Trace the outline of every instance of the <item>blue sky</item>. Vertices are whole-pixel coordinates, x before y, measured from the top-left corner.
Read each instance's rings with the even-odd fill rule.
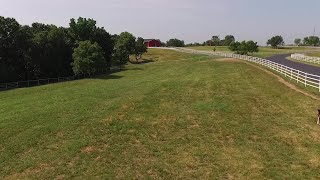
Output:
[[[50,24],[55,24],[61,26],[67,26],[70,18],[84,17],[93,18],[97,21],[99,26],[103,26],[108,31],[113,34],[125,31],[131,32],[136,36],[140,36],[146,38],[158,38],[165,41],[171,38],[179,38],[189,42],[202,42],[208,39],[213,35],[218,35],[223,38],[226,35],[231,34],[235,36],[237,40],[253,40],[258,41],[260,45],[265,45],[266,40],[271,36],[276,35],[282,35],[287,43],[292,43],[294,38],[312,35],[315,25],[317,29],[316,35],[320,36],[320,0],[89,0],[0,0],[0,16],[10,17],[14,17],[22,24],[30,24],[35,21]]]

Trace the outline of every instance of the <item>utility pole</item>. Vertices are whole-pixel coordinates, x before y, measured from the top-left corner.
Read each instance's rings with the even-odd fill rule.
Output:
[[[316,26],[314,26],[314,29],[313,36],[315,36],[316,30]]]

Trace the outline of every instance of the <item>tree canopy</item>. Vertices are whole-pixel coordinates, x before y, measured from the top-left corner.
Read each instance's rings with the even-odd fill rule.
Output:
[[[230,50],[236,52],[237,54],[246,55],[249,53],[259,52],[259,51],[258,47],[257,42],[251,41],[242,41],[241,43],[239,42],[232,42],[229,47]]]
[[[80,17],[76,20],[72,18],[70,21],[69,26],[70,26],[69,30],[70,34],[74,41],[78,42],[82,41],[91,40],[95,34],[97,28],[96,25],[96,21],[92,19],[89,19]]]
[[[299,38],[298,38],[294,40],[295,45],[297,45],[297,46],[301,45],[302,40]]]
[[[147,47],[144,43],[144,39],[140,37],[139,37],[136,42],[135,47],[135,54],[136,60],[142,59],[141,58],[142,54],[147,52]]]
[[[33,75],[36,77],[51,77],[66,76],[70,74],[71,69],[70,65],[72,62],[72,55],[71,57],[72,49],[72,44],[70,43],[70,39],[64,28],[59,28],[55,26],[51,25],[46,25],[37,23],[32,25],[34,33],[32,40],[32,47],[30,53],[31,62],[34,66],[35,71]]]
[[[310,37],[305,37],[303,41],[304,45],[311,46],[318,46],[320,45],[320,41],[319,37],[315,36],[308,36]]]
[[[28,69],[32,69],[32,65],[30,63],[29,49],[31,44],[31,38],[32,36],[30,32],[28,27],[22,27],[15,19],[11,18],[5,18],[0,16],[0,75],[0,81],[12,81],[18,79],[23,79],[28,76]]]
[[[58,27],[54,25],[43,24],[35,22],[30,26],[22,26],[13,18],[0,17],[0,82],[20,81],[43,78],[53,78],[63,76],[68,76],[81,73],[91,73],[103,71],[107,71],[111,66],[119,63],[124,65],[128,60],[130,55],[137,55],[138,58],[147,51],[144,46],[142,37],[137,40],[132,34],[125,32],[118,35],[111,35],[102,27],[98,27],[95,20],[80,17],[76,20],[71,18],[69,27]]]
[[[219,36],[212,36],[211,41],[212,44],[210,45],[215,46],[219,46],[220,44],[220,40]]]
[[[168,42],[167,40],[167,44],[166,42],[167,46],[172,47],[184,47],[185,46],[185,42],[182,40],[181,40],[174,38],[175,39],[170,39]]]
[[[136,51],[134,50],[136,50],[135,45],[136,47],[136,39],[131,33],[127,32],[122,32],[119,36],[115,37],[116,39],[116,41],[114,51],[114,61],[115,59],[117,66],[118,64],[121,70],[122,66],[122,65],[126,64],[129,60],[129,56],[131,55],[135,55]]]
[[[235,37],[232,35],[227,35],[224,40],[224,44],[222,45],[227,46],[228,46],[233,42],[235,42]]]
[[[278,47],[284,45],[284,41],[282,37],[283,36],[275,36],[273,37],[267,41],[267,45],[271,45],[272,48],[280,48]]]
[[[232,35],[226,35],[224,39],[220,39],[220,37],[216,35],[214,36],[212,36],[210,40],[208,40],[203,44],[210,46],[228,46],[233,42],[235,42],[235,37]]]
[[[73,68],[73,71],[75,75],[84,74],[93,74],[100,70],[103,70],[105,66],[105,62],[103,49],[96,42],[92,43],[93,42],[86,40],[88,41],[80,41],[78,47],[74,49],[74,51],[72,55],[74,60],[72,64]]]

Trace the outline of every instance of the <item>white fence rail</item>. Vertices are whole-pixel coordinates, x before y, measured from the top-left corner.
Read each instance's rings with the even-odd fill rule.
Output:
[[[307,56],[303,54],[299,54],[295,53],[296,54],[292,54],[291,57],[293,59],[306,62],[317,64],[320,64],[320,59],[319,57],[315,57]]]
[[[232,53],[222,52],[218,52],[202,51],[183,48],[179,48],[178,51],[190,53],[209,55],[221,56],[224,57],[241,59],[247,61],[256,63],[262,65],[279,73],[292,80],[294,80],[298,83],[302,83],[305,87],[310,87],[318,89],[320,93],[320,76],[312,74],[307,73],[293,68],[288,67],[278,63],[265,59],[262,58],[236,54]]]

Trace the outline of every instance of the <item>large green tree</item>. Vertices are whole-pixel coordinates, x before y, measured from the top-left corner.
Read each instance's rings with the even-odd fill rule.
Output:
[[[229,45],[229,49],[232,51],[237,53],[238,54],[239,54],[239,50],[240,42],[236,41],[238,42],[233,42]]]
[[[147,52],[147,47],[144,43],[144,39],[140,37],[138,38],[137,38],[135,46],[135,55],[137,62],[140,58],[141,60],[142,54]]]
[[[70,34],[74,41],[77,42],[89,40],[93,39],[93,37],[95,34],[96,28],[97,30],[96,22],[95,20],[88,18],[90,19],[80,17],[76,20],[72,18],[70,21],[69,26],[69,28]]]
[[[308,36],[310,37],[305,37],[304,40],[304,45],[311,46],[316,46],[320,45],[320,41],[319,37],[315,36]]]
[[[248,52],[251,53],[259,52],[258,46],[259,47],[257,44],[258,43],[251,40],[249,41],[247,41],[246,44]]]
[[[167,44],[168,47],[184,47],[185,46],[185,42],[182,40],[176,39],[178,38],[174,38],[169,40],[168,40],[166,44]]]
[[[69,28],[65,28],[39,23],[33,23],[32,26],[21,26],[15,19],[0,17],[0,82],[27,80],[37,78],[42,78],[62,76],[68,76],[73,74],[71,63],[73,62],[72,54],[73,50],[79,47],[79,43],[83,41],[89,41],[93,43],[97,43],[102,50],[103,58],[101,58],[104,62],[99,61],[98,70],[107,68],[106,66],[110,67],[112,63],[111,61],[116,39],[111,36],[104,28],[96,26],[96,22],[92,19],[80,18],[76,20],[75,19],[71,19]],[[135,44],[135,40],[133,40],[133,44],[126,46],[126,52],[130,46],[134,49]],[[133,50],[128,53],[130,54],[134,54]]]
[[[75,48],[72,57],[73,55],[74,62],[72,63],[73,67],[74,74],[77,75],[83,74],[87,74],[91,75],[97,72],[104,71],[105,64],[104,53],[102,48],[95,42],[93,43],[89,41],[81,41],[76,49]]]
[[[126,64],[129,60],[129,56],[135,54],[135,51],[136,39],[131,33],[127,32],[122,32],[119,36],[113,37],[116,38],[116,41],[114,49],[114,55],[113,57],[115,62],[119,65],[120,69],[122,69],[122,66]]]
[[[106,67],[110,67],[112,63],[112,55],[115,43],[115,42],[110,34],[102,27],[97,27],[96,22],[96,20],[79,17],[77,20],[73,19],[71,19],[69,24],[70,28],[69,29],[70,35],[74,44],[74,47],[77,47],[78,42],[83,41],[89,40],[93,42],[97,42],[104,52],[104,58],[106,62]]]
[[[52,77],[65,76],[71,75],[72,71],[71,65],[72,61],[72,45],[68,34],[66,28],[59,28],[55,26],[51,25],[46,25],[37,23],[32,25],[33,36],[32,40],[31,53],[31,58],[35,66],[35,70],[34,75],[38,78]]]
[[[125,46],[120,44],[116,44],[113,55],[113,59],[115,60],[113,60],[119,67],[121,71],[123,66],[123,65],[127,64],[127,63],[129,60],[128,55],[129,57],[129,55],[128,51],[127,51]]]
[[[135,51],[136,38],[131,33],[127,32],[122,32],[117,39],[116,45],[119,46],[124,46],[128,54],[128,56],[130,55],[134,55]]]
[[[278,46],[280,46],[284,45],[284,41],[282,36],[275,36],[273,37],[267,41],[267,45],[271,45],[271,47],[276,49],[280,47]]]
[[[215,46],[220,46],[221,41],[219,37],[220,36],[212,36],[211,41],[212,44],[210,45]]]
[[[258,47],[257,42],[249,41],[245,42],[247,41],[242,41],[241,43],[239,42],[232,42],[229,47],[230,50],[236,52],[237,54],[248,55],[246,54],[251,53],[258,52],[259,51]]]
[[[26,27],[22,27],[15,19],[11,18],[5,18],[0,16],[0,69],[1,67],[0,76],[0,81],[8,81],[25,80],[29,75],[28,71],[31,66],[29,55],[28,55],[30,44],[31,35],[29,29]]]
[[[104,53],[104,58],[106,62],[106,66],[109,67],[111,67],[112,63],[112,55],[115,43],[115,41],[113,40],[111,35],[103,28],[98,27],[95,31],[93,36],[91,40],[92,41],[97,42],[102,49],[103,49]]]
[[[232,35],[229,35],[225,36],[225,37],[223,46],[224,44],[224,46],[228,46],[233,42],[235,42],[235,37]]]
[[[294,41],[295,45],[300,46],[302,41],[300,38],[296,38]]]

